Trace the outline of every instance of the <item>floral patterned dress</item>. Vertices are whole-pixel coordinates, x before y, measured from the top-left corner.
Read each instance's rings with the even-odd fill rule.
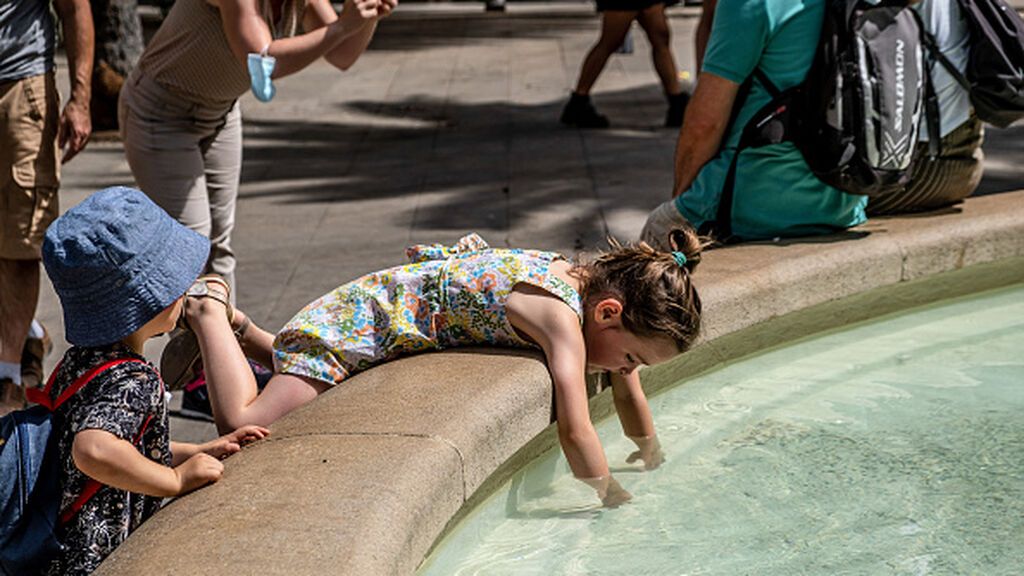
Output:
[[[581,299],[575,289],[549,271],[550,263],[565,258],[557,253],[518,249],[492,249],[478,235],[470,234],[450,248],[439,245],[415,245],[406,250],[411,263],[367,275],[339,287],[308,305],[283,327],[274,341],[275,368],[277,372],[292,374],[336,384],[355,373],[404,355],[464,345],[483,345],[527,348],[536,346],[518,335],[508,320],[505,309],[508,296],[518,283],[527,283],[541,288],[564,301],[582,319]]]

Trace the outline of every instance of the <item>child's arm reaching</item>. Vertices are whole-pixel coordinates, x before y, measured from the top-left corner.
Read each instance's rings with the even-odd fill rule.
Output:
[[[172,466],[176,466],[187,460],[198,453],[204,453],[216,458],[222,459],[239,451],[243,446],[269,436],[270,431],[264,427],[253,425],[249,425],[238,428],[234,431],[202,444],[196,444],[171,441],[172,461]]]
[[[512,325],[527,335],[544,350],[554,387],[557,425],[560,444],[574,476],[594,488],[605,506],[616,506],[629,500],[631,496],[611,476],[602,446],[590,418],[585,378],[586,368],[586,349],[578,318],[569,308],[546,292],[530,286],[519,287],[509,300],[508,315]]]
[[[631,463],[639,459],[643,461],[645,469],[650,470],[656,469],[665,460],[658,440],[649,406],[640,382],[638,371],[635,370],[627,374],[609,373],[612,386],[614,403],[624,434],[637,445],[638,450],[629,455],[626,463]]]
[[[171,468],[149,459],[140,453],[133,444],[104,430],[88,429],[76,433],[72,448],[72,456],[76,466],[85,474],[103,484],[129,491],[157,497],[167,497],[180,495],[220,479],[224,465],[216,458],[204,453],[197,453],[176,467]]]
[[[611,476],[602,445],[590,418],[585,379],[585,351],[581,335],[575,339],[566,333],[564,338],[552,341],[545,349],[554,386],[558,434],[561,446],[574,476],[594,488],[604,505],[611,507],[617,506],[631,499],[631,495]]]

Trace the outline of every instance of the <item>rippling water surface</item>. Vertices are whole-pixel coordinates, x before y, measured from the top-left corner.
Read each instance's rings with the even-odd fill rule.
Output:
[[[423,566],[420,575],[803,575],[949,574],[1024,575],[1024,288],[1018,287],[915,311],[807,341],[733,364],[653,398],[651,404],[668,461],[659,469],[648,473],[623,463],[632,448],[613,417],[597,426],[616,476],[634,496],[634,501],[616,511],[599,509],[590,490],[573,479],[557,449],[533,462],[462,522]]]

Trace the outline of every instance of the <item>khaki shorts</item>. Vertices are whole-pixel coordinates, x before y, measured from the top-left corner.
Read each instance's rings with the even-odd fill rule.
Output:
[[[59,166],[57,144],[57,129],[59,113],[59,98],[53,72],[19,80],[0,83],[0,258],[18,260],[40,259],[42,241],[47,227],[58,215]]]
[[[929,158],[928,142],[918,143],[910,183],[904,188],[898,188],[887,194],[870,198],[867,208],[868,217],[934,210],[951,205],[964,199],[973,193],[982,179],[984,167],[984,154],[982,148],[984,133],[982,122],[972,114],[970,118],[941,139],[941,152],[935,159]]]

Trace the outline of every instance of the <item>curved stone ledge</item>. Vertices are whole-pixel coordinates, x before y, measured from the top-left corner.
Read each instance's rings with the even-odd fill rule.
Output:
[[[229,458],[222,481],[168,505],[108,558],[96,574],[182,573],[193,574],[411,574],[447,526],[527,458],[552,445],[552,392],[545,364],[537,353],[471,349],[406,358],[359,375],[272,426],[273,437]],[[973,199],[946,214],[878,220],[843,235],[808,240],[749,244],[710,252],[696,275],[704,303],[706,326],[699,346],[666,365],[643,372],[649,393],[727,360],[817,331],[972,290],[1024,281],[1024,195],[1023,191]],[[607,393],[594,400],[595,418],[610,411]],[[936,277],[939,282],[914,282]]]

